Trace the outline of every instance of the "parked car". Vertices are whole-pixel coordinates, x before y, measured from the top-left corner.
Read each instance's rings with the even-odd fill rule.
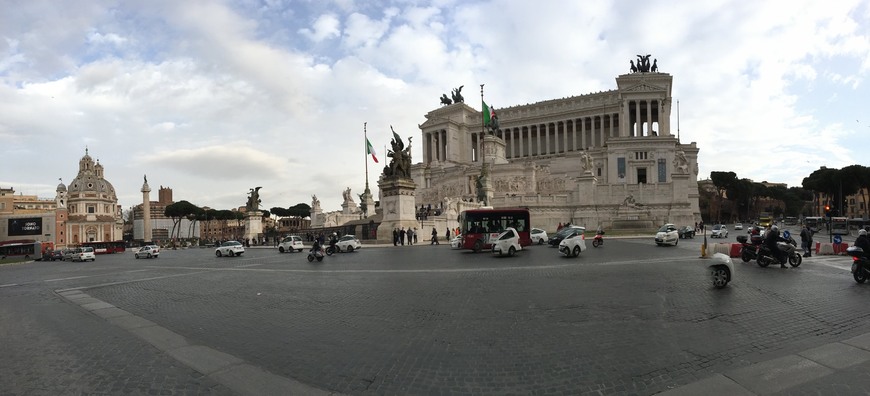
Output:
[[[520,240],[519,235],[513,227],[509,227],[503,231],[492,244],[492,253],[501,256],[505,254],[512,257],[517,251],[522,250],[522,246],[520,244]]]
[[[735,230],[743,230],[743,227],[742,223],[736,223],[734,227]]]
[[[553,236],[548,239],[548,244],[554,247],[558,247],[562,240],[574,232],[575,229],[585,229],[579,226],[568,226],[564,227],[560,230]]]
[[[93,247],[80,247],[78,248],[70,249],[68,252],[64,253],[64,261],[95,261],[95,256]]]
[[[531,239],[533,244],[542,244],[548,242],[548,236],[545,230],[538,228],[532,228],[530,234]]]
[[[679,235],[677,227],[673,224],[664,224],[657,232],[655,238],[655,243],[660,246],[667,244],[677,245],[679,240]]]
[[[146,245],[139,248],[134,252],[134,256],[136,259],[143,258],[158,258],[160,250],[159,246],[153,245]]]
[[[586,250],[585,237],[585,228],[575,228],[569,235],[560,242],[559,251],[569,257],[576,257],[581,253]]]
[[[301,237],[293,235],[285,238],[279,243],[278,249],[280,253],[289,252],[295,252],[293,251],[301,252],[304,248],[303,241]]]
[[[715,224],[711,232],[711,238],[727,238],[728,234],[728,230],[726,225],[720,224]]]
[[[54,250],[50,253],[49,260],[52,261],[58,260],[62,261],[64,257],[63,256],[63,250]]]
[[[695,234],[695,230],[694,227],[690,226],[684,226],[680,228],[678,232],[679,238],[683,239],[690,238],[694,238]]]
[[[73,248],[67,248],[69,249],[64,249],[62,252],[62,260],[65,261],[73,261],[73,256],[75,253],[75,249]]]
[[[345,235],[340,238],[336,244],[337,248],[341,251],[348,252],[353,252],[353,251],[361,248],[362,246],[359,240],[353,235]]]
[[[231,256],[242,255],[245,251],[245,249],[241,242],[235,241],[225,241],[220,246],[215,249],[215,253],[216,257],[227,256],[233,257]]]

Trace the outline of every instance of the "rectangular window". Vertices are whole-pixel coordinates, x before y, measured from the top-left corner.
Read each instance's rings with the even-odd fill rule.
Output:
[[[658,160],[658,182],[663,183],[667,181],[666,178],[666,168],[667,168],[665,159],[661,158],[659,159]]]
[[[647,182],[647,169],[645,168],[638,168],[637,171],[637,180],[638,184],[646,184]]]
[[[648,153],[646,152],[635,152],[635,160],[646,160],[648,157]]]
[[[88,206],[87,209],[87,213],[95,213],[95,207],[93,206]]]
[[[626,161],[625,157],[618,157],[617,160],[617,166],[618,178],[620,179],[624,179],[626,175]]]

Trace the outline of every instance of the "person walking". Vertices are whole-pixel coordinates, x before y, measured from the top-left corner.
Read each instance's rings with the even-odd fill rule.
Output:
[[[398,241],[399,235],[398,228],[394,228],[393,233],[393,242],[394,246],[396,246],[398,245]]]
[[[416,227],[414,227],[413,234],[413,244],[417,244],[418,242],[418,231]]]
[[[439,243],[438,239],[438,235],[437,231],[435,227],[433,227],[431,235],[432,236],[430,245],[438,245]]]
[[[811,257],[812,243],[812,230],[805,224],[804,224],[800,234],[802,246],[804,250],[804,254],[803,257]]]
[[[399,233],[399,238],[401,246],[403,246],[405,245],[405,241],[406,231],[403,226],[400,230]]]

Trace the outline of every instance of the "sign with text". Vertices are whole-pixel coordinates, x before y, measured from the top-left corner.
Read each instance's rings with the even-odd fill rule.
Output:
[[[42,218],[16,218],[14,219],[8,219],[8,236],[42,235]]]

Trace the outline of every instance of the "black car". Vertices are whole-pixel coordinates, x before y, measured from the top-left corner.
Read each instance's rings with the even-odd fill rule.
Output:
[[[683,239],[690,238],[694,238],[695,235],[695,231],[693,227],[689,226],[683,226],[678,230],[678,234],[679,238]]]
[[[49,260],[52,261],[59,260],[63,261],[63,251],[61,250],[54,250],[49,253]]]

